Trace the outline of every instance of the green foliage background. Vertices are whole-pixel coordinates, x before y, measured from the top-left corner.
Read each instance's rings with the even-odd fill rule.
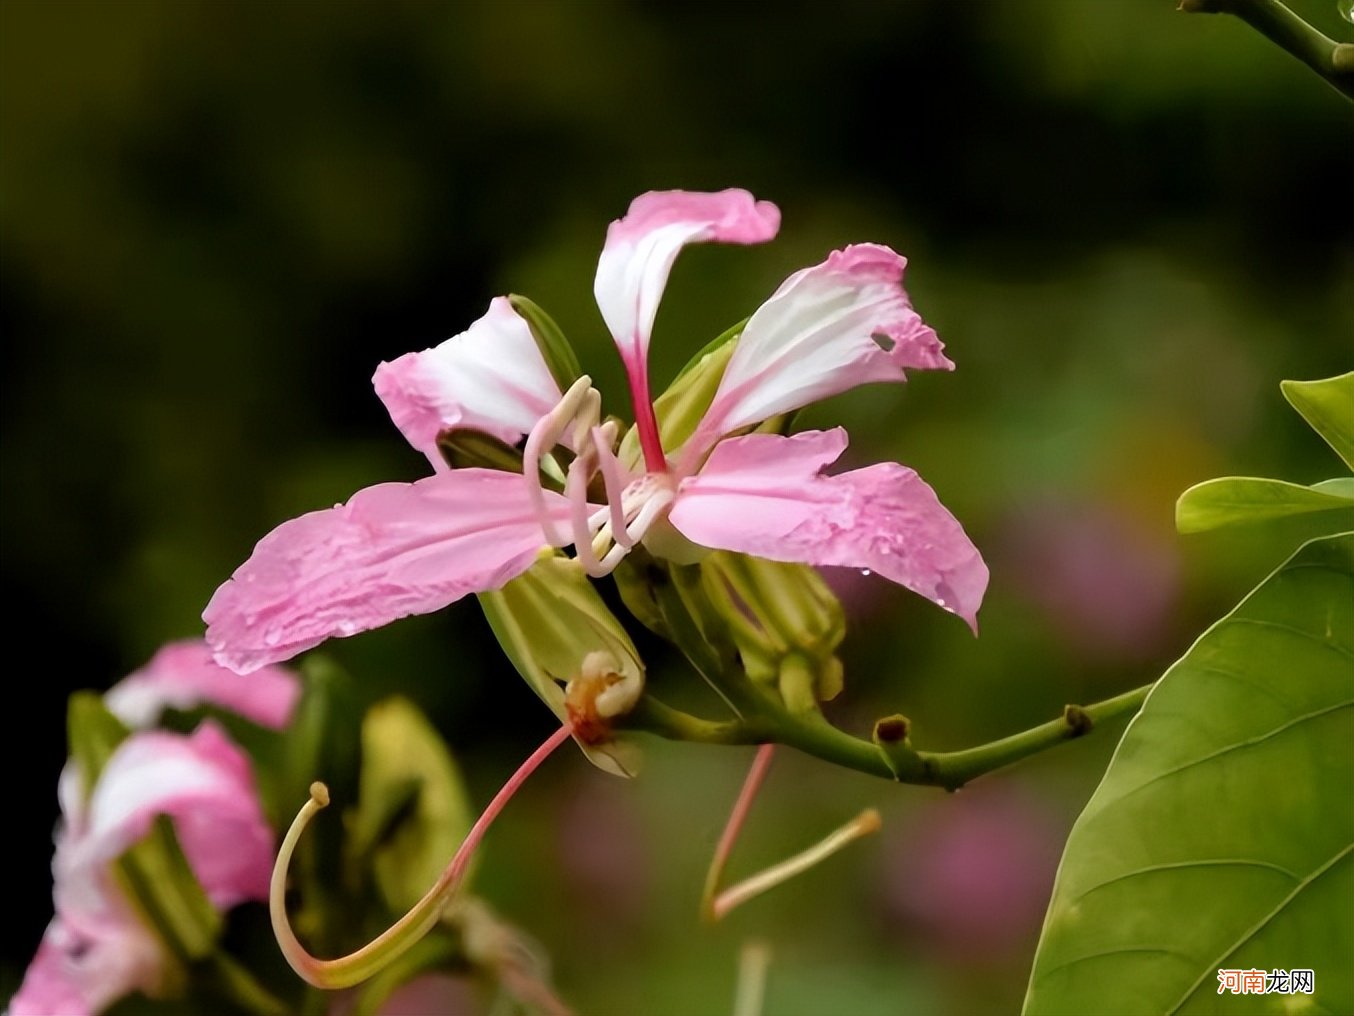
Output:
[[[646,188],[744,186],[782,206],[782,238],[761,249],[692,249],[678,263],[657,328],[653,370],[659,388],[700,344],[754,308],[786,274],[853,240],[885,241],[910,256],[909,290],[960,369],[851,395],[809,413],[804,425],[847,424],[855,463],[890,455],[919,469],[985,550],[995,576],[976,643],[957,621],[878,583],[848,577],[847,690],[835,708],[846,724],[901,709],[914,719],[917,743],[942,749],[997,735],[1154,677],[1288,552],[1249,535],[1175,536],[1173,500],[1190,483],[1226,473],[1321,481],[1336,464],[1279,397],[1276,382],[1348,370],[1354,283],[1352,107],[1241,24],[1132,0],[790,4],[776,8],[634,3],[43,3],[9,0],[0,9],[0,326],[3,337],[3,588],[26,663],[9,669],[13,761],[4,987],[14,983],[51,912],[46,880],[67,691],[111,684],[168,638],[196,634],[205,599],[272,524],[382,479],[418,477],[425,468],[389,424],[367,381],[376,363],[458,332],[499,292],[524,291],[558,318],[619,412],[622,374],[591,301],[591,275],[606,223]],[[622,785],[567,755],[529,786],[491,838],[478,886],[555,954],[561,990],[585,1012],[727,1012],[738,942],[755,933],[774,943],[768,1014],[1014,1011],[1019,1004],[1061,842],[1114,747],[1110,736],[1083,741],[952,797],[868,780],[783,753],[734,867],[772,860],[870,803],[884,810],[885,835],[707,931],[695,922],[699,878],[749,753],[654,744],[644,778]],[[498,652],[474,602],[329,647],[372,699],[396,689],[420,701],[450,741],[480,802],[552,722]],[[1294,4],[1332,35],[1343,31],[1330,3]]]

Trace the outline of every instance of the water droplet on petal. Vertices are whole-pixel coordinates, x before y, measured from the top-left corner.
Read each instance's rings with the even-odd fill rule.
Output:
[[[861,570],[860,574],[865,577],[868,577],[872,575],[871,569],[866,568]]]
[[[265,645],[269,647],[275,647],[280,641],[280,632],[275,628],[270,628],[264,635],[263,640]]]
[[[337,628],[338,633],[342,636],[349,636],[355,634],[358,629],[357,623],[346,620],[338,623]]]

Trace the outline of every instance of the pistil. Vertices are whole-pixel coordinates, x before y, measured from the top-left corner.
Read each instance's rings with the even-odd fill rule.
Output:
[[[558,729],[514,772],[475,823],[442,875],[412,909],[373,941],[349,955],[324,961],[311,955],[295,936],[286,911],[287,869],[301,835],[315,814],[329,804],[329,792],[323,783],[312,783],[311,795],[288,830],[276,860],[270,884],[270,914],[275,935],[284,956],[298,975],[316,987],[332,990],[352,986],[374,975],[419,941],[435,926],[447,904],[458,888],[473,855],[490,825],[528,778],[554,750],[574,735],[572,723]]]

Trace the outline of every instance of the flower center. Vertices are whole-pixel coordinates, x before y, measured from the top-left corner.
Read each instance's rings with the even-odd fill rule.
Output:
[[[600,422],[600,396],[585,374],[571,386],[557,405],[540,419],[528,435],[523,454],[523,470],[529,498],[548,545],[559,547],[573,545],[579,562],[590,576],[599,577],[610,573],[673,502],[676,481],[666,470],[648,472],[628,482],[614,452],[619,431],[614,421]],[[576,453],[566,475],[564,493],[570,508],[568,527],[562,526],[549,512],[540,479],[540,466],[543,455],[562,442]],[[607,499],[603,507],[588,502],[587,488],[598,471],[602,477]]]

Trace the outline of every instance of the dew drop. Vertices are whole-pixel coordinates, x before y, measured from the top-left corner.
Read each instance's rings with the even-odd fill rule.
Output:
[[[272,628],[265,633],[263,639],[265,645],[269,647],[275,647],[280,641],[280,633],[276,628]]]
[[[860,574],[865,577],[868,577],[872,575],[872,570],[867,568],[865,569],[861,569]]]
[[[358,626],[352,621],[346,620],[338,623],[337,628],[338,633],[342,636],[350,636],[356,633]]]

